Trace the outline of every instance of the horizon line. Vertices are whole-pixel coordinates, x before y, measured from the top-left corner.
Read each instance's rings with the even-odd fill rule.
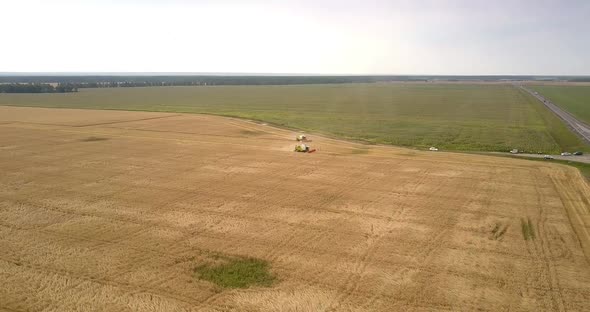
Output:
[[[48,72],[50,71],[34,72],[23,71],[21,72],[0,72],[0,76],[136,76],[226,76],[291,76],[295,77],[300,76],[313,76],[322,77],[326,76],[347,77],[362,77],[366,76],[377,77],[394,77],[399,76],[420,77],[424,76],[431,77],[517,77],[521,76],[528,77],[590,77],[590,74],[579,75],[565,74],[372,74],[368,73],[364,74],[345,74],[323,73],[260,73],[238,72],[147,72],[136,72],[132,71],[126,72],[87,72],[83,71],[77,72]]]

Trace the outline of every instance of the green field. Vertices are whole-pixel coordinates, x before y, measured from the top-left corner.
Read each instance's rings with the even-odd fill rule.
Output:
[[[536,86],[530,87],[551,101],[574,115],[579,119],[589,124],[590,124],[590,86],[557,86],[546,85],[542,86]]]
[[[564,126],[562,122],[531,96],[509,85],[457,84],[391,83],[384,84],[295,85],[287,86],[239,86],[171,87],[83,89],[78,93],[56,94],[0,94],[0,105],[157,111],[220,114],[264,121],[281,126],[296,128],[368,142],[425,148],[431,146],[452,150],[505,151],[515,148],[531,152],[555,153],[564,150],[585,150],[583,143]]]

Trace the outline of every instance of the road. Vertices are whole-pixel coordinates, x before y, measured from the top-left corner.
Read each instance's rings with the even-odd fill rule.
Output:
[[[547,99],[545,98],[537,92],[531,90],[521,85],[519,85],[520,88],[533,96],[543,103],[546,107],[556,114],[559,117],[577,134],[588,144],[590,144],[590,126],[581,121],[577,119],[572,115]]]
[[[586,163],[590,164],[590,155],[574,156],[569,156],[553,155],[551,156],[555,159],[569,161],[584,163]],[[509,155],[517,157],[526,157],[539,158],[543,158],[544,156],[545,155],[537,154],[520,153],[518,154],[509,154]],[[494,154],[498,154],[507,155],[506,153],[491,153]]]

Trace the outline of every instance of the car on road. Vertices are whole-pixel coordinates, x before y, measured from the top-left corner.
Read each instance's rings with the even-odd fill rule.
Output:
[[[571,156],[572,154],[568,152],[563,152],[559,155],[564,156]]]
[[[554,157],[550,155],[544,155],[543,158],[545,159],[549,159],[547,160],[551,159],[554,159]]]
[[[572,154],[578,156],[584,155],[583,154],[583,152],[579,151],[577,151]]]

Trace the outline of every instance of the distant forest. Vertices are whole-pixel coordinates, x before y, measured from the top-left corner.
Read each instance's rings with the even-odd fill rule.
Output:
[[[130,87],[173,86],[233,85],[281,85],[314,84],[368,83],[384,82],[453,81],[519,81],[526,80],[549,81],[568,81],[575,82],[590,81],[590,76],[412,76],[408,75],[384,76],[229,76],[207,75],[135,75],[131,76],[115,75],[87,75],[65,76],[60,75],[48,76],[0,75],[0,93],[48,93],[75,92],[80,88],[107,88]]]
[[[0,83],[0,93],[57,93],[76,92],[78,91],[78,87],[72,84],[57,84],[57,86],[47,83]]]

